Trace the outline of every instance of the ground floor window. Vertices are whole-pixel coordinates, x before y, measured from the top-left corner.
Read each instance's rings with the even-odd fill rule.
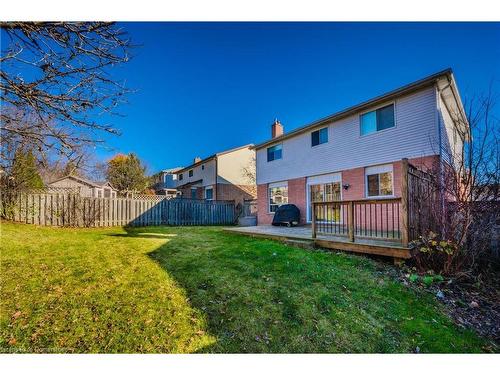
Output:
[[[383,165],[381,166],[369,167],[365,169],[366,183],[366,193],[367,197],[389,196],[393,196],[393,172],[392,165]]]
[[[191,188],[191,199],[196,199],[197,197],[197,189],[195,188]]]
[[[213,198],[213,188],[211,187],[207,187],[209,188],[205,188],[205,199],[210,200],[214,199]]]
[[[269,184],[269,190],[268,194],[269,198],[269,212],[275,212],[280,205],[288,203],[288,188],[287,183]]]

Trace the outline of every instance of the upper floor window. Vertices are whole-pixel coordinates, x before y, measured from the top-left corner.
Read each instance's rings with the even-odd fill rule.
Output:
[[[320,129],[311,133],[311,144],[313,147],[328,142],[328,128],[326,127],[321,129]]]
[[[391,128],[395,126],[394,109],[394,104],[390,104],[390,105],[362,114],[360,119],[361,129],[361,135],[365,135],[369,134],[386,129]]]
[[[387,196],[393,196],[393,172],[392,165],[388,164],[390,165],[385,165],[365,168],[366,182],[366,193],[368,197]]]
[[[188,174],[190,178],[191,177],[193,176],[193,170],[189,170]]]
[[[203,171],[205,169],[205,165],[202,165],[201,168]]]
[[[268,162],[282,158],[282,144],[280,144],[267,148],[267,160]]]
[[[178,175],[178,180],[181,181],[183,180],[183,174],[182,173]]]

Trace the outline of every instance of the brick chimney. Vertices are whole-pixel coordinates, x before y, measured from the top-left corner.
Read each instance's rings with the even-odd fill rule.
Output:
[[[194,162],[193,163],[195,164],[201,161],[202,160],[201,157],[198,156],[194,158]]]
[[[278,119],[275,119],[272,125],[272,138],[274,138],[278,137],[282,135],[284,131],[283,126]]]

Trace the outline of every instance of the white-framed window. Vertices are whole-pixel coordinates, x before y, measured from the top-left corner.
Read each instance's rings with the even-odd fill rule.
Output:
[[[275,160],[281,159],[282,157],[282,144],[278,144],[267,148],[267,161],[269,162]]]
[[[206,187],[205,190],[205,199],[208,200],[212,200],[213,198],[213,187]]]
[[[311,145],[312,147],[320,145],[328,142],[328,127],[326,127],[312,132],[311,135]]]
[[[269,212],[273,214],[280,205],[288,203],[288,187],[287,182],[279,182],[273,183],[268,185]]]
[[[393,168],[392,164],[383,165],[365,168],[365,175],[366,197],[385,197],[394,195],[393,176]]]
[[[193,170],[189,170],[188,175],[190,177],[194,176],[193,175]]]
[[[395,126],[395,119],[394,102],[388,105],[369,112],[364,113],[360,115],[360,133],[362,136],[377,132],[383,130],[391,128]]]

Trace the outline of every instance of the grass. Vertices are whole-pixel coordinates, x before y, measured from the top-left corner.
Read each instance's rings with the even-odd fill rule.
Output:
[[[224,232],[219,228],[188,227],[180,228],[163,227],[128,229],[60,229],[4,223],[1,235],[1,281],[0,352],[160,352],[167,353],[214,352],[413,352],[418,347],[421,352],[481,352],[487,343],[471,332],[459,329],[441,311],[432,297],[412,291],[388,278],[372,260],[359,256],[302,250],[268,240],[250,238]]]

